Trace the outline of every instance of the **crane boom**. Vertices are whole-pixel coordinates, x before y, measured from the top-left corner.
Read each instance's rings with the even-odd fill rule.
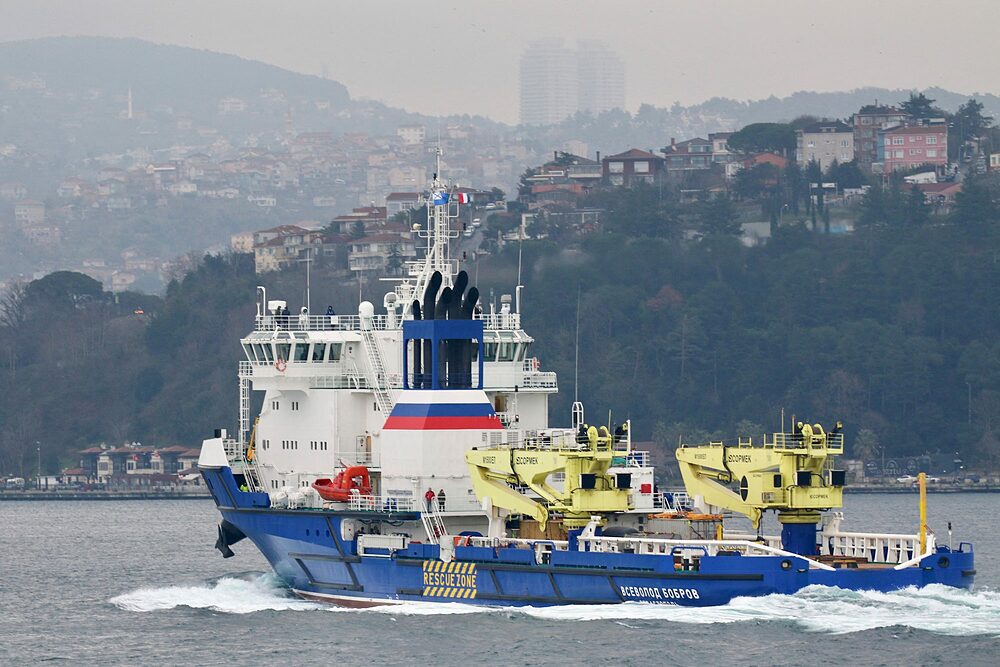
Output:
[[[769,441],[765,436],[763,446],[754,446],[750,438],[739,440],[737,445],[727,446],[720,441],[693,446],[683,445],[675,451],[687,493],[692,496],[701,496],[707,504],[743,514],[750,518],[755,528],[759,529],[763,510],[777,510],[782,524],[816,524],[819,519],[819,511],[842,506],[844,472],[831,467],[831,457],[843,453],[842,425],[838,422],[837,427],[827,434],[820,425],[801,424],[790,433],[775,433]]]
[[[527,439],[519,446],[502,445],[474,449],[465,453],[475,492],[481,502],[488,497],[493,506],[532,517],[544,528],[552,512],[562,514],[566,527],[581,527],[590,522],[592,515],[629,510],[629,480],[627,475],[614,475],[607,472],[614,458],[629,456],[631,439],[616,440],[605,428],[588,427],[579,437],[571,430]],[[526,486],[538,496],[537,500],[519,492],[515,486]],[[550,482],[555,473],[563,473],[562,489]]]

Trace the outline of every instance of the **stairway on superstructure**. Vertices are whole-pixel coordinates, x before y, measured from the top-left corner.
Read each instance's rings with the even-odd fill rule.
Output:
[[[430,502],[430,509],[421,513],[421,520],[426,533],[430,541],[436,543],[441,536],[447,535],[447,530],[437,506],[436,499]]]
[[[368,357],[368,377],[378,408],[384,417],[388,417],[393,407],[393,403],[389,388],[384,363],[378,343],[375,336],[373,323],[362,321],[361,330],[364,344]]]

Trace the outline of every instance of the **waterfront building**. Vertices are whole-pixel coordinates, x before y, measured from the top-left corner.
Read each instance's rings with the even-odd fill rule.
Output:
[[[929,121],[914,125],[907,125],[884,129],[878,132],[878,141],[877,160],[873,168],[881,167],[881,171],[886,174],[927,165],[941,174],[948,163],[948,129],[946,123]]]
[[[835,162],[842,163],[850,162],[855,159],[854,139],[854,131],[852,127],[838,120],[822,121],[808,125],[796,131],[797,144],[796,149],[796,161],[803,166],[811,162],[816,162],[824,172]]]
[[[909,117],[906,113],[894,107],[882,105],[875,104],[863,106],[853,117],[854,145],[854,153],[860,167],[868,172],[872,171],[872,164],[877,161],[877,132],[886,127],[903,124]]]

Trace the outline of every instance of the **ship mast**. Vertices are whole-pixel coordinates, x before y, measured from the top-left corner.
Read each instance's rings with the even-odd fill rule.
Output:
[[[441,272],[443,286],[453,286],[453,276],[457,271],[457,262],[450,257],[449,241],[458,237],[458,230],[451,230],[450,195],[447,186],[441,178],[441,159],[442,151],[439,146],[436,151],[436,168],[429,192],[426,196],[424,203],[427,208],[427,225],[415,231],[417,236],[426,240],[426,250],[424,260],[409,262],[409,275],[415,282],[411,285],[405,283],[398,288],[405,312],[409,312],[410,301],[421,298],[433,273]]]

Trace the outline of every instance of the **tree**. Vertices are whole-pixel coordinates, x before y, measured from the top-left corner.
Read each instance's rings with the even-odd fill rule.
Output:
[[[866,184],[867,180],[864,174],[858,165],[856,160],[852,160],[851,162],[839,163],[835,161],[831,165],[827,172],[826,177],[828,181],[835,182],[842,191],[845,188],[859,188]]]
[[[924,224],[929,220],[930,210],[925,194],[917,185],[913,185],[910,189],[905,200],[906,221],[910,224]]]
[[[876,432],[867,428],[862,428],[855,438],[851,449],[853,457],[863,461],[875,459],[881,450],[880,445],[879,438]]]
[[[363,221],[357,221],[351,226],[350,237],[355,240],[363,238],[365,235],[365,227]]]
[[[781,173],[778,167],[769,163],[761,163],[738,171],[733,183],[732,190],[737,197],[743,199],[756,199],[765,193],[769,188],[778,184],[780,180]]]
[[[971,226],[983,225],[996,219],[998,215],[998,208],[993,200],[991,191],[984,177],[970,178],[965,179],[962,185],[962,190],[956,194],[953,215],[954,221],[960,224]]]
[[[397,275],[400,271],[403,265],[403,258],[399,244],[392,244],[389,251],[386,262],[386,266],[387,270],[390,275]]]
[[[973,98],[968,100],[965,104],[961,105],[952,120],[952,124],[957,128],[959,141],[977,140],[986,134],[993,124],[994,117],[983,115],[984,105]]]
[[[27,316],[26,310],[27,290],[25,284],[20,282],[13,282],[0,298],[0,326],[12,329],[17,329],[25,320]]]
[[[710,200],[697,203],[697,213],[701,230],[706,235],[737,235],[741,233],[741,225],[737,217],[737,212],[728,194],[723,194]]]
[[[906,217],[907,223],[915,225],[925,224],[930,219],[930,209],[924,193],[917,185],[913,185],[910,189],[905,201]]]
[[[911,92],[908,99],[900,104],[900,109],[916,119],[924,119],[932,117],[942,117],[946,115],[942,110],[933,106],[935,100],[926,97],[925,93],[915,93]]]
[[[744,153],[755,153],[768,151],[787,155],[795,151],[796,143],[795,129],[788,123],[755,123],[746,126],[731,136],[727,142],[731,150]]]

